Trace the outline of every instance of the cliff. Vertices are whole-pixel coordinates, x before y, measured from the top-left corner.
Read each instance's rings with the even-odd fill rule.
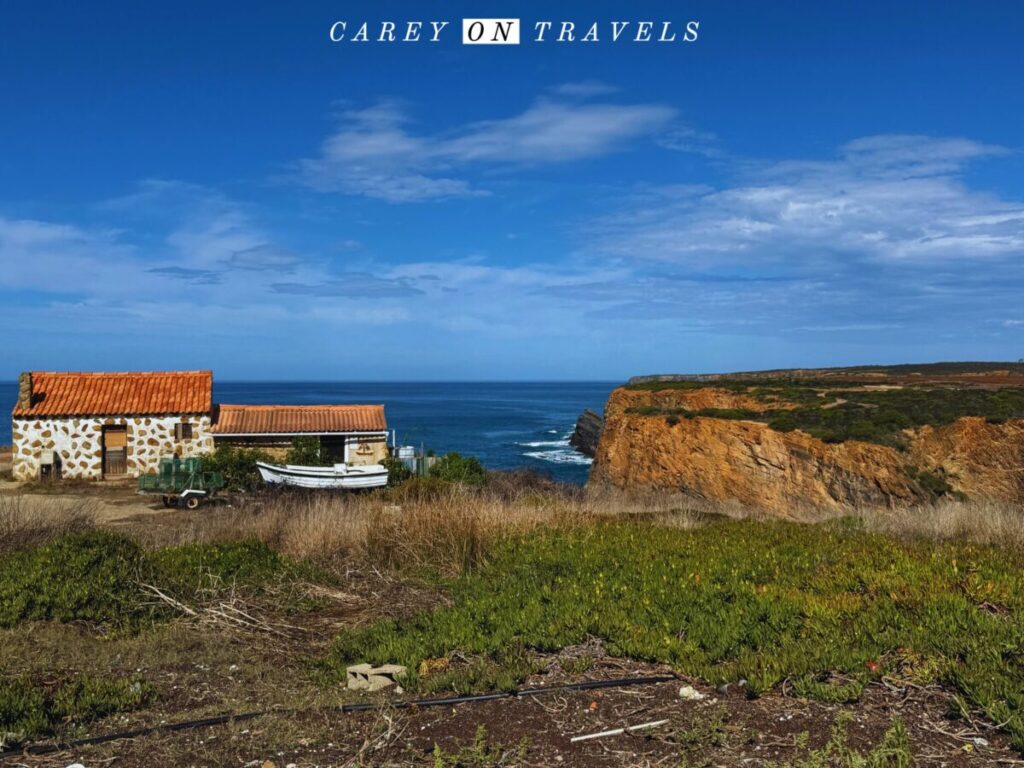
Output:
[[[578,419],[573,433],[569,439],[570,445],[584,455],[591,457],[595,455],[604,424],[602,416],[587,408]]]
[[[666,381],[650,377],[614,391],[606,407],[604,428],[591,474],[591,482],[624,488],[673,489],[715,502],[733,501],[784,516],[806,507],[840,511],[861,507],[901,507],[945,496],[1015,503],[1024,502],[1024,390],[1015,381],[994,383],[987,377],[966,391],[963,384],[916,379],[903,385],[877,376],[831,379],[818,372],[797,372],[767,384],[764,378],[675,379]],[[1009,372],[1002,370],[993,375],[1005,378]]]

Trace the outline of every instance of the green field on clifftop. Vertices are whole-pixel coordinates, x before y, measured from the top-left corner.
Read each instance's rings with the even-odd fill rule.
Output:
[[[712,387],[750,396],[762,402],[780,405],[762,412],[739,409],[714,409],[692,410],[652,406],[636,406],[629,411],[640,415],[685,418],[699,416],[760,421],[779,431],[801,430],[830,444],[859,439],[900,449],[907,445],[903,430],[929,425],[942,426],[967,416],[982,417],[993,423],[1024,417],[1024,387],[959,387],[948,385],[871,385],[824,380],[795,378],[787,379],[717,380],[713,382],[652,382],[627,386],[631,389],[652,391],[678,389],[693,390]]]
[[[695,390],[710,387],[752,397],[770,406],[766,411],[735,409],[708,409],[697,411],[671,407],[641,406],[630,409],[633,414],[674,418],[709,417],[719,419],[743,419],[763,422],[782,433],[798,429],[827,442],[862,440],[902,449],[906,444],[905,429],[927,426],[941,426],[971,415],[995,423],[1024,418],[1024,367],[1016,364],[978,364],[974,362],[950,362],[928,366],[894,366],[879,368],[830,369],[735,374],[666,381],[641,381],[627,384],[625,388],[642,391]]]

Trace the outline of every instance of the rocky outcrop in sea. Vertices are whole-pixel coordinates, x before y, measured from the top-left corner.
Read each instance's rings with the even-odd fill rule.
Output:
[[[603,416],[587,408],[578,418],[575,429],[569,440],[570,444],[579,452],[590,457],[594,458],[604,425]]]

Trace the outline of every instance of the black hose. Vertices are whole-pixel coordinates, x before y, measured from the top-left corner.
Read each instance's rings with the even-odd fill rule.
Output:
[[[653,677],[638,677],[599,681],[591,681],[553,686],[545,686],[485,694],[468,695],[446,698],[395,702],[388,704],[366,703],[342,705],[341,711],[347,713],[383,709],[403,709],[413,707],[447,706],[465,703],[470,703],[517,697],[545,695],[565,691],[575,691],[660,683],[677,679],[672,676],[657,676]]]
[[[342,713],[355,713],[376,710],[445,706],[530,696],[537,696],[569,691],[577,691],[656,684],[675,680],[675,676],[662,676],[635,677],[518,689],[511,691],[433,699],[379,703],[346,704],[339,708]],[[0,750],[0,757],[14,754],[45,755],[83,746],[96,745],[118,740],[131,739],[167,732],[175,732],[245,721],[272,714],[287,714],[291,715],[320,710],[283,709],[230,714],[142,728],[99,736],[80,739],[62,743],[29,745],[23,748],[9,747]]]

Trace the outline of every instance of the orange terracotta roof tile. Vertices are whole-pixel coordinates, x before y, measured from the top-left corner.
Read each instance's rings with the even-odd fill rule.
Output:
[[[383,405],[219,405],[212,431],[216,434],[313,434],[382,431],[387,429]]]
[[[12,416],[21,418],[126,414],[187,414],[209,413],[212,409],[212,371],[176,371],[169,372],[84,373],[72,372],[32,372],[32,401],[30,407],[22,408],[15,404]]]

